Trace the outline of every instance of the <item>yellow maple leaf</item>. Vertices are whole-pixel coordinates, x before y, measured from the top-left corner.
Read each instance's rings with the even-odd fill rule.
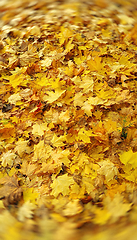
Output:
[[[65,135],[58,137],[57,138],[56,134],[54,134],[52,139],[51,142],[53,145],[53,146],[57,147],[66,145],[65,144],[64,141],[66,141],[66,136]]]
[[[7,166],[7,165],[11,167],[12,166],[14,161],[17,156],[17,155],[10,150],[8,152],[4,153],[3,154],[1,158],[2,163],[0,164],[5,167]]]
[[[97,224],[103,225],[107,223],[110,218],[111,214],[109,213],[107,209],[105,209],[99,208],[95,206],[95,207],[92,208],[92,210],[95,215],[94,219],[93,217],[93,221],[96,225]]]
[[[56,172],[61,172],[59,171],[63,168],[61,168],[62,163],[59,162],[58,164],[53,163],[53,161],[51,161],[47,163],[43,162],[42,165],[42,169],[41,167],[40,172],[52,174]]]
[[[79,153],[77,160],[78,161],[78,165],[79,167],[82,166],[84,165],[82,164],[86,165],[84,164],[89,164],[90,159],[86,153],[82,152],[83,153]]]
[[[51,152],[51,156],[55,164],[56,162],[56,165],[60,165],[61,167],[62,163],[64,163],[65,166],[69,167],[70,161],[68,157],[70,153],[71,152],[67,149],[63,150],[61,148],[57,148],[57,149]]]
[[[77,214],[78,214],[83,211],[83,207],[80,203],[79,199],[73,199],[75,200],[71,201],[66,205],[64,210],[63,211],[63,215],[66,216],[73,216]]]
[[[54,206],[54,210],[57,212],[61,212],[64,207],[68,202],[68,198],[63,196],[63,195],[60,194],[58,197],[59,198],[53,198],[52,201],[52,205]]]
[[[45,57],[43,61],[42,59],[41,62],[40,62],[42,67],[45,69],[46,68],[50,66],[53,60],[51,57]]]
[[[81,140],[85,143],[90,143],[91,141],[90,140],[90,136],[92,136],[92,134],[93,134],[91,130],[87,131],[83,128],[81,128],[78,133],[78,136],[76,138],[77,140]]]
[[[116,94],[112,88],[107,88],[106,90],[102,89],[98,92],[96,93],[99,98],[104,99],[109,99],[117,97],[116,96]]]
[[[129,181],[136,183],[137,181],[137,169],[135,168],[134,170],[131,165],[131,167],[128,165],[127,164],[124,168],[123,166],[124,174],[121,174],[121,176]]]
[[[84,61],[85,59],[86,61],[86,57],[85,56],[82,56],[78,57],[74,57],[74,60],[77,65],[81,65]]]
[[[123,196],[118,193],[114,196],[114,198],[112,199],[108,196],[103,200],[105,207],[108,211],[110,214],[112,219],[112,223],[113,222],[117,221],[120,217],[128,215],[127,214],[127,212],[131,209],[131,205],[133,204],[128,203],[124,203],[123,200]]]
[[[34,204],[29,201],[25,202],[19,209],[17,215],[19,221],[23,222],[27,219],[25,218],[29,218],[29,219],[33,217],[33,211],[36,207]]]
[[[104,103],[108,101],[106,99],[102,99],[99,97],[98,96],[94,97],[90,96],[92,97],[89,97],[87,101],[89,104],[97,106],[96,105],[104,104]]]
[[[104,128],[108,131],[106,132],[110,133],[117,130],[117,122],[113,121],[110,119],[106,119],[106,121],[104,121]]]
[[[66,40],[72,36],[73,34],[73,33],[70,29],[63,26],[61,26],[60,31],[61,31],[58,36],[60,44],[62,45],[65,41]]]
[[[51,86],[53,79],[51,78],[49,79],[45,77],[46,76],[41,73],[37,73],[36,75],[37,79],[37,84],[41,86],[41,87],[46,86],[46,87]]]
[[[45,145],[44,140],[43,140],[41,141],[36,145],[34,145],[34,155],[32,159],[33,162],[39,161],[41,162],[46,161],[47,157],[48,159],[52,148],[48,145]]]
[[[25,74],[27,68],[25,67],[21,67],[23,68],[17,68],[13,71],[11,71],[12,75],[8,76],[7,75],[7,79],[9,79],[10,83],[11,84],[13,88],[15,88],[22,83],[23,83],[23,85],[27,83],[29,79],[29,76],[27,80]]]
[[[136,168],[137,166],[137,152],[133,153],[132,149],[131,148],[128,152],[124,152],[121,154],[120,155],[120,161],[124,164],[126,165],[129,164],[134,168]]]
[[[70,194],[70,198],[72,199],[76,198],[74,199],[80,198],[81,191],[81,187],[75,182],[74,184],[70,186],[71,190]]]
[[[64,112],[62,111],[59,116],[60,121],[62,121],[67,122],[70,118],[69,110],[67,110]]]
[[[11,122],[15,122],[17,124],[19,120],[19,118],[15,116],[9,118],[13,121]]]
[[[98,169],[98,173],[104,175],[105,175],[106,181],[109,181],[113,179],[115,175],[119,174],[118,173],[118,169],[117,168],[111,161],[107,160],[104,160],[98,163],[101,167],[102,168]]]
[[[132,62],[130,62],[129,58],[131,58],[127,55],[128,56],[122,55],[121,55],[119,61],[120,66],[121,64],[121,68],[122,66],[127,68],[128,66],[130,68],[134,66],[136,64]]]
[[[32,134],[35,135],[41,136],[44,135],[44,131],[48,130],[47,123],[45,123],[39,124],[37,123],[33,125],[33,127]]]
[[[72,43],[73,39],[70,39],[68,43],[66,44],[65,49],[65,54],[67,54],[69,52],[71,52],[69,51],[73,49],[75,45],[73,44]]]
[[[28,201],[34,204],[36,204],[37,198],[38,200],[39,193],[36,192],[35,193],[34,188],[27,188],[23,190],[23,198],[26,203]]]
[[[82,179],[82,187],[83,185],[85,189],[88,194],[92,194],[94,192],[95,188],[93,184],[93,179],[92,181],[91,177],[89,177],[83,176]]]
[[[101,120],[102,112],[101,112],[97,110],[97,111],[92,114],[98,119]]]
[[[83,88],[83,92],[85,93],[86,91],[86,93],[90,91],[93,92],[94,81],[93,81],[92,77],[89,77],[86,75],[82,78],[82,82],[80,82],[80,86],[78,87]]]
[[[107,142],[108,141],[108,137],[106,132],[104,128],[103,122],[101,121],[96,125],[92,125],[92,130],[94,134],[91,136],[93,136],[99,141],[106,141]]]
[[[94,57],[91,59],[87,61],[87,65],[88,65],[90,70],[92,71],[96,71],[99,72],[102,68],[103,66],[101,62],[102,58],[98,56],[97,56],[95,57]]]
[[[86,177],[90,177],[91,180],[95,178],[97,176],[97,172],[92,169],[92,164],[89,163],[87,164],[82,168],[84,168],[81,173],[82,176]]]
[[[91,104],[87,101],[86,101],[82,104],[84,105],[80,108],[83,110],[84,110],[84,111],[87,115],[88,116],[92,116],[92,111],[91,110],[95,107],[91,106]]]
[[[35,164],[31,164],[26,161],[23,161],[22,166],[21,164],[21,169],[19,171],[23,174],[29,177],[32,175],[33,175],[34,171],[37,169],[37,165]]]
[[[73,184],[75,183],[73,177],[69,176],[67,175],[69,174],[65,174],[61,176],[56,177],[58,178],[53,179],[53,183],[51,184],[52,192],[51,191],[52,195],[54,195],[56,197],[60,194],[58,193],[62,193],[64,196],[69,195],[70,189],[69,187]]]
[[[25,76],[21,75],[17,77],[17,75],[11,75],[10,78],[10,84],[11,84],[13,88],[15,88],[23,82],[24,77]]]
[[[16,142],[15,152],[16,150],[18,154],[21,158],[22,157],[24,153],[30,154],[32,150],[30,146],[28,146],[28,141],[26,140],[27,141],[20,140]]]
[[[15,104],[21,101],[21,97],[19,93],[15,94],[14,94],[9,97],[8,100],[9,103],[13,104],[17,105]]]
[[[79,92],[75,94],[74,99],[74,104],[75,108],[77,106],[83,106],[85,99],[86,101],[86,96],[83,95],[83,93]]]
[[[10,178],[11,177],[16,173],[16,169],[13,167],[12,167],[9,172],[8,174]]]
[[[48,97],[46,94],[43,98],[43,100],[49,102],[47,103],[52,103],[56,101],[60,96],[61,98],[61,95],[67,90],[56,89],[55,92],[51,91],[48,92]]]
[[[68,77],[73,77],[75,68],[74,62],[73,64],[72,60],[69,60],[68,63],[68,67],[66,67],[64,71],[66,75],[70,76]]]

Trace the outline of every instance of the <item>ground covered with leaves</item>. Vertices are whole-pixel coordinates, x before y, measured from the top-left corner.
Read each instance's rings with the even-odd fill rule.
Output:
[[[28,239],[37,240],[74,240],[104,240],[113,239],[124,240],[129,239],[133,240],[137,238],[137,104],[137,4],[136,0],[129,1],[125,0],[85,0],[78,1],[30,0],[0,0],[0,7],[0,200],[0,240],[24,240]]]

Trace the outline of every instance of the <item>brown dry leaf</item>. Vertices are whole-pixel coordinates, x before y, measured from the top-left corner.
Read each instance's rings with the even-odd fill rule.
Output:
[[[0,199],[5,199],[10,204],[14,204],[14,203],[19,201],[21,198],[23,190],[22,189],[19,185],[18,182],[17,178],[15,176],[9,177],[10,176],[6,176],[0,179],[0,184],[3,185],[0,189]]]

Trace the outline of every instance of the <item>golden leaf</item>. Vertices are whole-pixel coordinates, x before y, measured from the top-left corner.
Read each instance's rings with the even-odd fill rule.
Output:
[[[58,100],[59,96],[60,98],[62,94],[65,93],[66,90],[57,89],[57,90],[54,91],[56,92],[50,91],[52,92],[48,92],[48,97],[46,94],[43,98],[43,100],[49,102],[47,103],[52,103],[57,100]]]
[[[75,183],[73,177],[69,176],[67,175],[69,174],[65,174],[61,176],[59,176],[53,180],[53,183],[51,184],[52,192],[52,196],[53,194],[56,198],[61,192],[64,196],[69,195],[70,190],[69,187],[73,184]]]

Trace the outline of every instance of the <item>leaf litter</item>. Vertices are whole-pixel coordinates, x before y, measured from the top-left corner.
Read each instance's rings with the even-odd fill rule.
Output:
[[[0,152],[0,223],[0,239],[16,239],[20,240],[27,239],[79,239],[84,240],[93,239],[135,239],[137,235],[136,227],[137,199],[137,166],[136,162],[137,148],[137,123],[136,119],[137,109],[137,80],[136,59],[137,7],[136,1],[103,0],[83,1],[59,1],[51,0],[22,1],[2,0],[0,4],[1,19],[0,24]]]

